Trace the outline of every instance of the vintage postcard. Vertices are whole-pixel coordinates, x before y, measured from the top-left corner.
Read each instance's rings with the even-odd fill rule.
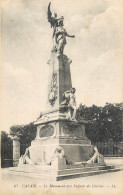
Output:
[[[1,194],[9,195],[12,194],[48,195],[61,194],[89,195],[114,194],[118,195],[123,194],[123,188],[122,184],[123,176],[123,70],[123,0],[50,0],[0,0],[1,12],[1,63],[0,67],[1,73],[1,82],[0,86],[1,94],[1,118],[0,122],[1,136],[1,175],[0,188]]]

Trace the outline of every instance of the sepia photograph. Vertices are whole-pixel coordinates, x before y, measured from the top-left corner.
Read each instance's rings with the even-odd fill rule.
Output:
[[[123,0],[50,0],[1,0],[0,4],[1,8],[1,34],[0,39],[1,47],[1,61],[0,65],[1,71],[1,115],[0,120],[1,142],[1,170],[0,191],[1,195],[17,195],[21,194],[38,195],[70,195],[90,195],[113,194],[118,195],[123,194],[123,187],[122,183],[123,179]]]

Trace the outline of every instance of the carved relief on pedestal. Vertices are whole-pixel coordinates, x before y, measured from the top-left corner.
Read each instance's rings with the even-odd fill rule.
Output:
[[[46,137],[49,137],[53,135],[54,133],[54,127],[51,125],[47,125],[43,126],[40,130],[39,135],[40,138]]]
[[[57,134],[57,132],[56,123],[51,123],[53,124],[48,123],[50,124],[43,125],[39,125],[37,128],[37,132],[36,139],[42,139],[45,140],[43,139],[54,138]]]
[[[56,100],[58,95],[58,91],[57,80],[57,74],[55,74],[53,73],[51,82],[49,92],[48,99],[51,105],[54,106]]]
[[[61,135],[64,136],[75,137],[82,138],[83,136],[83,131],[81,125],[77,124],[79,123],[73,122],[69,122],[67,123],[62,123],[61,128]]]

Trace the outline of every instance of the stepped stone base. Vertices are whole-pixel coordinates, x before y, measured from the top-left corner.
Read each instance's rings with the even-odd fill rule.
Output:
[[[100,174],[108,172],[120,171],[120,168],[116,168],[113,166],[107,165],[109,166],[105,166],[97,163],[94,164],[89,164],[91,165],[86,164],[76,165],[66,165],[66,167],[65,169],[57,170],[53,169],[52,166],[48,165],[21,165],[18,167],[14,167],[10,168],[7,170],[7,174],[9,174],[21,176],[26,177],[37,178],[45,180],[55,180],[55,181],[74,178],[81,177],[83,177],[93,175]]]
[[[93,146],[91,145],[91,141],[86,137],[85,132],[85,121],[77,122],[78,121],[64,120],[57,120],[50,122],[40,123],[39,125],[39,119],[37,126],[37,132],[36,139],[31,142],[31,145],[29,149],[30,153],[30,157],[33,162],[40,162],[46,164],[50,162],[55,151],[57,147],[61,147],[63,149],[68,161],[77,162],[75,161],[80,162],[89,160],[93,153]]]

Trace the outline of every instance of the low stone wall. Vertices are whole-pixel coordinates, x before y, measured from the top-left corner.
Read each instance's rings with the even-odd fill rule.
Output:
[[[108,166],[109,164],[112,165],[119,166],[123,166],[123,157],[105,157],[105,161]]]

